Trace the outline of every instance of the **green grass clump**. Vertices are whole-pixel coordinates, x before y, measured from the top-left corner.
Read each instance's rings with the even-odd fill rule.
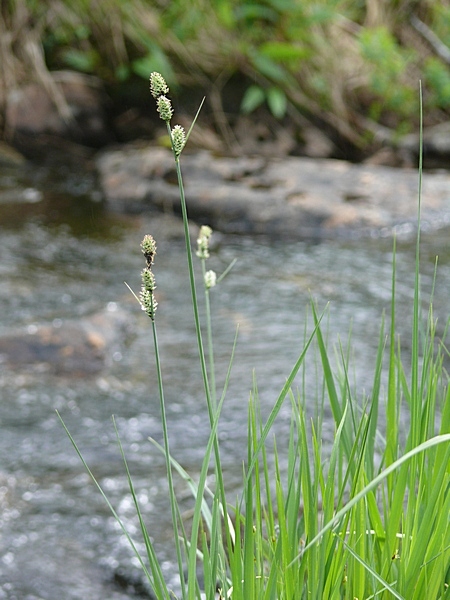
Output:
[[[370,397],[358,397],[350,385],[347,353],[340,347],[339,375],[333,367],[321,313],[313,301],[310,306],[311,322],[299,356],[287,377],[267,419],[263,421],[260,413],[256,380],[248,404],[247,460],[243,466],[242,491],[232,500],[227,496],[217,431],[233,360],[233,349],[222,395],[216,392],[210,293],[221,278],[206,269],[211,228],[201,227],[195,252],[201,263],[204,284],[206,325],[204,335],[194,276],[194,261],[189,234],[180,157],[189,136],[179,126],[171,127],[172,110],[167,87],[159,74],[152,73],[152,92],[171,140],[178,178],[197,341],[210,433],[198,479],[194,480],[171,455],[156,330],[155,280],[152,270],[157,247],[151,236],[146,236],[141,246],[147,265],[142,274],[141,306],[150,318],[157,367],[164,445],[153,444],[165,455],[174,535],[174,548],[179,574],[179,597],[185,600],[228,598],[235,600],[370,599],[438,600],[450,597],[450,380],[443,364],[449,353],[437,335],[431,302],[423,318],[419,291],[420,227],[417,236],[411,350],[405,362],[396,333],[395,268],[395,243],[393,252],[392,295],[389,321],[381,324]],[[96,481],[137,555],[145,574],[158,599],[174,598],[174,593],[166,584],[137,499],[124,453],[120,445],[148,556],[142,556]],[[315,353],[319,375],[314,389],[323,390],[317,400],[317,417],[308,421],[303,391],[310,382],[305,363],[307,353]],[[180,477],[192,491],[194,504],[189,531],[182,518],[173,478]],[[285,402],[292,408],[288,440],[276,440],[272,432],[275,420]],[[334,442],[329,450],[322,447],[324,407],[330,406],[335,427]],[[207,484],[207,475],[212,467],[215,477],[213,490]],[[421,165],[419,169],[419,223],[420,220]],[[381,379],[386,370],[386,394]],[[293,386],[299,377],[299,391]]]

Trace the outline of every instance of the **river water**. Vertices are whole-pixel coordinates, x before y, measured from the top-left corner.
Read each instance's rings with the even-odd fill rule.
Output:
[[[0,170],[1,302],[0,339],[11,339],[46,325],[57,328],[66,321],[78,323],[97,313],[120,314],[126,323],[126,333],[107,350],[103,369],[84,373],[56,372],[43,362],[2,360],[0,380],[0,597],[12,600],[123,600],[144,595],[135,559],[107,506],[91,482],[55,414],[57,408],[115,508],[132,533],[138,530],[111,419],[114,413],[144,513],[169,581],[172,577],[173,557],[163,459],[148,441],[149,436],[162,441],[151,331],[147,320],[123,282],[138,290],[144,261],[138,245],[146,232],[157,239],[158,251],[154,267],[159,296],[157,317],[172,453],[194,477],[199,470],[209,430],[198,362],[181,225],[170,216],[123,217],[106,212],[92,175],[65,169],[29,168]],[[234,258],[238,260],[230,273],[212,292],[218,389],[222,386],[237,325],[239,329],[238,346],[219,430],[228,489],[237,493],[246,452],[246,409],[255,372],[263,415],[267,415],[302,348],[306,330],[311,331],[310,296],[324,309],[329,302],[326,321],[331,348],[341,340],[345,347],[352,328],[350,375],[361,398],[369,394],[382,314],[389,311],[392,265],[392,239],[380,237],[312,243],[216,235],[209,267],[221,273]],[[450,288],[450,248],[447,230],[423,235],[422,266],[423,299],[425,306],[432,286],[435,258],[439,253],[439,268],[434,301],[435,316],[444,322],[448,315]],[[407,352],[414,268],[414,233],[399,238],[397,257],[398,329]],[[290,410],[283,407],[274,427],[280,441],[289,429]],[[311,376],[305,389],[313,415],[316,384]],[[333,439],[331,418],[324,424],[324,446]],[[187,494],[182,484],[177,483],[182,499]]]

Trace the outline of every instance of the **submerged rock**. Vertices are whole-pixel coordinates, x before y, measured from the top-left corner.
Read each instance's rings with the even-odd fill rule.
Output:
[[[0,361],[14,369],[29,369],[62,375],[83,376],[94,375],[101,371],[119,350],[127,333],[128,319],[124,311],[118,309],[116,303],[111,303],[104,310],[79,320],[65,320],[55,319],[52,324],[44,324],[29,327],[26,331],[22,331],[0,338]]]
[[[396,229],[413,230],[417,217],[418,195],[418,171],[413,169],[400,169],[366,164],[358,165],[338,160],[285,157],[279,160],[260,157],[218,158],[207,152],[184,154],[181,160],[189,215],[196,222],[209,224],[215,229],[226,233],[263,234],[298,238],[325,238],[340,235],[387,235]],[[180,212],[176,173],[171,152],[167,149],[134,145],[103,153],[98,159],[97,164],[106,201],[116,211],[137,213],[156,208],[166,211]],[[450,175],[446,173],[425,173],[423,180],[422,209],[422,224],[430,228],[438,228],[450,224]]]

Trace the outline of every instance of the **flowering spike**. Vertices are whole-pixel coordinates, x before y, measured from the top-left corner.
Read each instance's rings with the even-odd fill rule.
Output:
[[[141,274],[142,278],[142,285],[144,289],[152,292],[156,289],[155,278],[153,273],[147,266],[142,272]]]
[[[146,259],[147,263],[147,267],[150,269],[153,263],[157,248],[156,243],[154,239],[151,235],[147,234],[144,237],[141,243],[141,249]]]
[[[162,95],[157,98],[157,110],[160,114],[160,118],[168,123],[170,121],[173,113],[173,109],[170,100],[166,96]]]
[[[141,243],[141,249],[146,259],[147,265],[141,273],[142,285],[139,298],[142,310],[154,321],[156,309],[158,304],[155,299],[154,294],[154,290],[156,289],[155,278],[151,270],[156,252],[156,243],[152,235],[146,234]]]
[[[210,289],[216,285],[217,277],[216,273],[212,270],[210,270],[205,273],[204,278],[205,285],[206,289]]]
[[[205,225],[200,228],[199,235],[197,242],[198,247],[196,253],[197,256],[202,259],[205,259],[209,257],[209,241],[212,234],[212,230],[209,226]]]
[[[153,292],[149,290],[142,288],[140,293],[140,297],[141,307],[151,319],[153,322],[155,319],[155,314],[158,304],[155,299]]]
[[[173,148],[176,156],[180,155],[184,147],[186,141],[186,137],[185,132],[183,127],[179,125],[175,125],[172,130],[172,134]]]
[[[169,90],[165,80],[161,74],[157,72],[152,72],[150,76],[150,90],[153,97],[156,98],[164,94],[168,94]]]

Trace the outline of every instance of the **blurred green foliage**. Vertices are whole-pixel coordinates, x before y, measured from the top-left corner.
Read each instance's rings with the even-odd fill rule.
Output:
[[[425,78],[428,83],[430,89],[433,93],[435,102],[437,106],[444,109],[448,109],[450,105],[450,69],[435,57],[430,57],[425,63],[424,68]]]
[[[450,65],[436,44],[450,52],[450,0],[397,0],[390,2],[367,0],[216,0],[49,0],[45,3],[28,0],[29,23],[38,24],[48,68],[70,68],[97,75],[113,85],[126,85],[130,77],[137,76],[147,79],[152,70],[162,71],[171,86],[200,87],[209,96],[213,91],[219,98],[228,82],[239,81],[239,98],[236,104],[246,114],[264,105],[279,119],[296,112],[319,123],[356,147],[364,148],[372,139],[378,125],[383,125],[397,132],[417,124],[419,79],[423,82],[425,111],[429,122],[438,122],[450,113]],[[23,8],[24,0],[12,0],[1,10],[12,13]],[[419,21],[435,37],[431,40],[415,27],[412,19]]]
[[[375,96],[370,107],[370,114],[373,119],[380,119],[384,110],[389,110],[396,114],[400,119],[404,118],[408,119],[419,112],[419,99],[416,88],[409,85],[407,75],[410,63],[414,62],[416,58],[416,53],[413,48],[403,49],[392,34],[385,26],[362,30],[359,38],[361,54],[366,63],[369,77],[368,82],[369,89]]]

